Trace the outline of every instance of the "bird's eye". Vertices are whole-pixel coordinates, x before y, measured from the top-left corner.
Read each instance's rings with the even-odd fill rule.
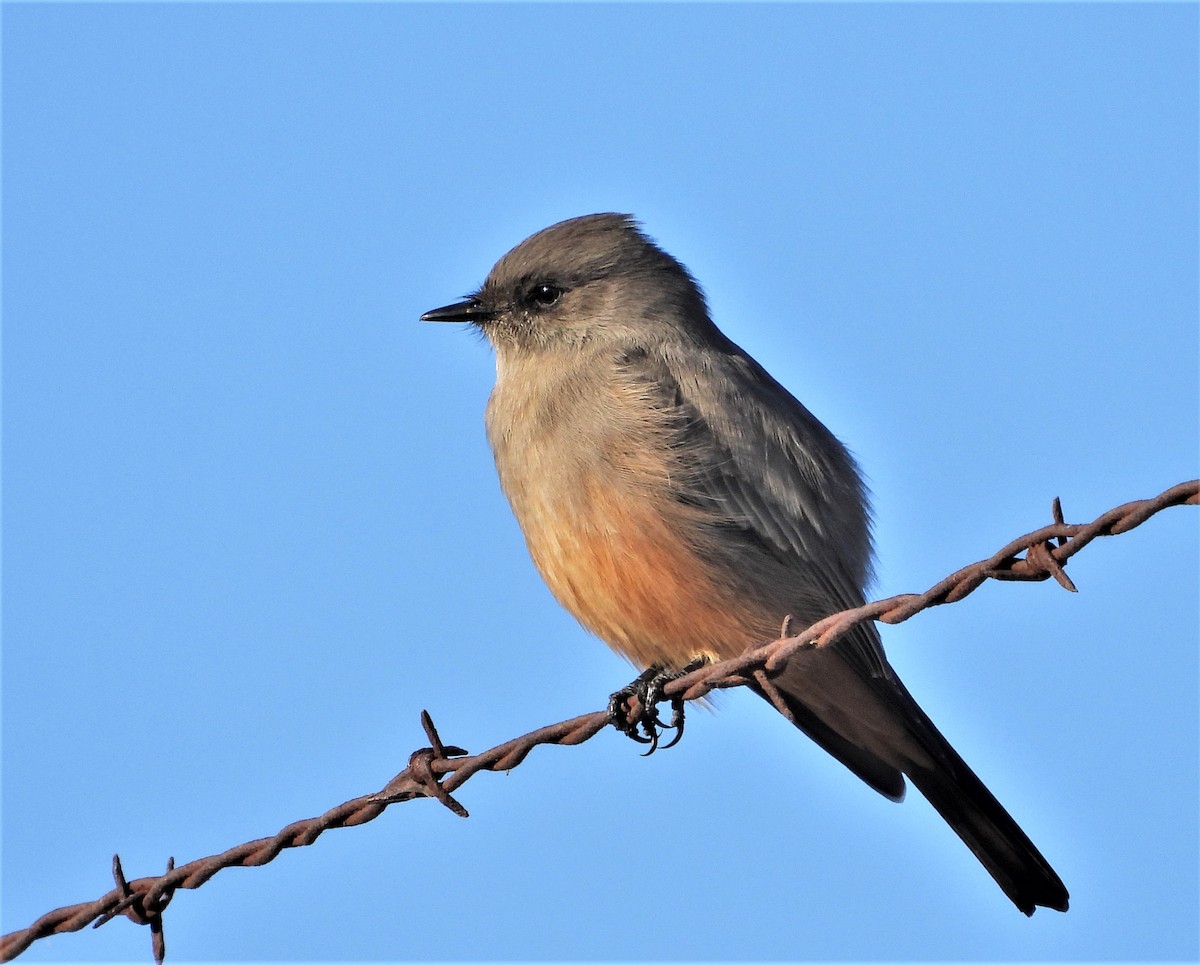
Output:
[[[529,295],[529,301],[534,305],[541,308],[547,308],[556,304],[560,299],[563,293],[563,289],[547,284],[541,284],[533,287]]]

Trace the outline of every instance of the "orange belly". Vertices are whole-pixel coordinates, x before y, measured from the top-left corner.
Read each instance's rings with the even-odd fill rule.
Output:
[[[642,496],[585,485],[567,501],[518,508],[518,513],[533,560],[556,597],[583,625],[640,668],[654,664],[678,668],[701,656],[716,659],[737,655],[748,646],[769,639],[777,628],[764,629],[762,620],[748,619],[745,601],[735,599],[727,580],[704,564],[685,536],[698,531],[687,515],[689,508],[678,504],[663,507]]]

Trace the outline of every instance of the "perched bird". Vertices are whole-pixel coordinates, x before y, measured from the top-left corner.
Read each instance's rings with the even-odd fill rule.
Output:
[[[535,564],[557,598],[583,625],[639,667],[674,671],[701,659],[726,659],[776,637],[789,614],[799,627],[863,602],[872,556],[867,495],[854,459],[826,427],[712,322],[702,292],[685,267],[649,240],[629,215],[597,214],[561,222],[533,235],[501,258],[478,291],[462,302],[427,312],[422,319],[475,324],[495,349],[498,373],[485,418],[498,472]],[[793,723],[873,788],[895,801],[904,797],[906,774],[979,859],[1017,908],[1029,915],[1040,905],[1065,912],[1069,894],[1047,861],[921,710],[886,659],[874,623],[859,626],[829,647],[798,652],[773,681]]]

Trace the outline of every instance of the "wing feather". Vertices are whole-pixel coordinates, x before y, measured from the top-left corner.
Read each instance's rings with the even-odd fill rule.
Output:
[[[761,555],[768,555],[781,618],[790,613],[796,620],[812,622],[831,612],[861,604],[870,569],[870,541],[865,489],[853,460],[839,441],[800,403],[756,363],[729,342],[729,350],[716,358],[722,369],[701,379],[688,377],[686,369],[673,355],[654,355],[632,348],[620,358],[620,367],[654,406],[670,414],[676,458],[684,469],[673,482],[678,499],[710,509],[724,531]],[[869,624],[847,635],[839,649],[856,668],[870,676],[891,676],[875,630]]]

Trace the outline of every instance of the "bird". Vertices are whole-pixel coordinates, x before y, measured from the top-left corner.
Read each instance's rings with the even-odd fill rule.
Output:
[[[868,494],[855,458],[827,427],[712,321],[704,294],[688,268],[656,244],[630,214],[602,213],[568,219],[537,232],[503,255],[472,295],[421,315],[423,321],[470,323],[494,348],[497,374],[484,419],[499,478],[538,570],[556,598],[585,627],[649,676],[732,657],[776,637],[787,618],[804,627],[831,613],[863,604],[874,564]],[[925,714],[888,662],[875,624],[868,621],[830,645],[795,653],[771,682],[786,718],[875,791],[900,802],[910,780],[980,861],[1015,906],[1029,916],[1040,906],[1066,912],[1069,893],[1046,859]]]

